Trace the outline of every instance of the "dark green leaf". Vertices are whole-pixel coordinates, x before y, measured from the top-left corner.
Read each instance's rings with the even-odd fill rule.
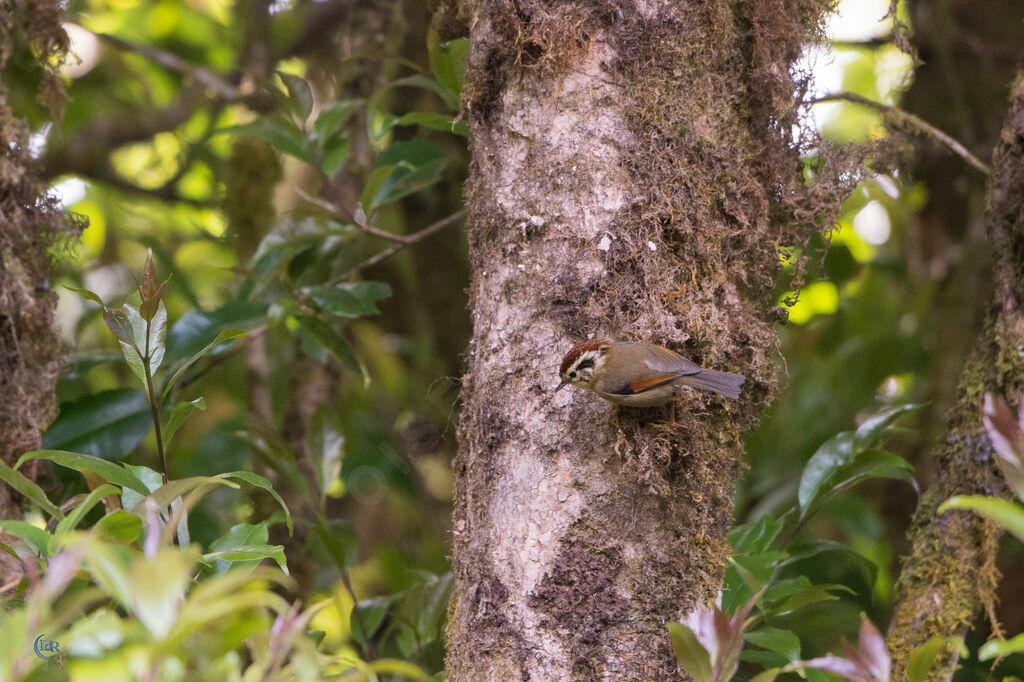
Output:
[[[103,318],[106,325],[113,335],[121,342],[132,348],[138,349],[139,347],[136,340],[131,322],[125,311],[104,307]],[[138,353],[142,353],[140,348]]]
[[[735,528],[729,533],[729,539],[734,549],[735,554],[761,553],[768,550],[783,528],[782,522],[767,513],[755,521]]]
[[[789,662],[800,660],[800,652],[801,646],[799,638],[792,631],[771,627],[764,627],[756,631],[745,633],[744,637],[746,641],[754,645],[782,655]]]
[[[106,481],[137,492],[143,496],[150,492],[146,485],[133,473],[125,467],[97,457],[78,453],[55,450],[39,450],[26,453],[18,460],[16,467],[20,467],[24,461],[32,459],[45,459],[65,467],[81,472],[89,472],[97,475]]]
[[[847,462],[852,455],[855,436],[853,432],[842,432],[820,446],[805,466],[801,478],[798,490],[798,500],[801,511],[805,512],[820,493],[823,486],[836,469]]]
[[[354,640],[361,645],[365,645],[370,638],[379,630],[396,595],[388,595],[362,601],[354,607],[350,619],[351,635]]]
[[[870,417],[858,427],[855,434],[854,449],[861,450],[872,448],[880,442],[885,434],[885,429],[902,414],[920,408],[921,404],[902,404],[883,409]]]
[[[368,387],[371,382],[369,373],[364,363],[355,353],[348,342],[342,337],[329,325],[317,318],[304,316],[297,318],[301,329],[308,333],[311,338],[328,352],[342,365],[357,366],[363,376],[364,388]]]
[[[83,397],[73,402],[61,406],[61,413],[44,435],[44,444],[47,449],[84,453],[110,460],[122,459],[132,452],[145,438],[153,427],[152,415],[144,392],[132,389],[116,389]]]
[[[426,128],[456,134],[463,136],[468,136],[468,124],[463,120],[456,121],[452,115],[429,112],[410,112],[394,120],[394,126],[404,126],[419,125]]]
[[[363,211],[369,216],[376,208],[399,199],[429,186],[438,180],[447,163],[447,158],[442,148],[436,144],[420,138],[415,138],[408,141],[395,142],[381,154],[377,161],[377,168],[371,176],[363,195]],[[390,169],[382,178],[377,172],[382,169]]]
[[[321,157],[320,168],[326,176],[332,178],[341,170],[348,158],[350,145],[348,137],[339,137],[330,139],[324,146]]]
[[[209,352],[216,346],[223,342],[247,336],[249,332],[239,329],[225,329],[218,334],[209,344],[184,362],[179,366],[168,380],[160,396],[159,401],[161,405],[168,395],[172,387],[184,373],[191,366]]]
[[[250,123],[225,127],[215,131],[219,133],[226,133],[242,135],[259,139],[269,143],[279,151],[295,157],[311,165],[315,165],[315,147],[294,124],[279,115],[271,117],[262,117]]]
[[[0,478],[18,492],[33,502],[52,517],[59,519],[64,517],[60,509],[49,500],[43,491],[37,484],[26,477],[0,460]]]
[[[368,281],[349,282],[330,286],[325,285],[309,287],[303,289],[314,301],[320,307],[327,312],[338,317],[351,318],[380,313],[376,303],[391,296],[391,287],[385,283]]]
[[[250,331],[264,322],[267,310],[267,304],[245,301],[232,301],[220,307],[208,312],[192,310],[181,317],[170,329],[167,338],[167,352],[165,360],[172,367],[202,352],[204,348],[211,344],[222,331],[232,328],[238,328]]]
[[[325,524],[321,523],[314,527],[314,533],[335,563],[340,569],[345,570],[355,561],[358,544],[358,540],[352,527],[347,523],[341,520],[334,519],[329,521]]]
[[[314,129],[321,146],[341,130],[342,126],[355,111],[365,103],[363,99],[348,99],[331,103],[321,109],[314,124]]]
[[[181,401],[172,410],[167,423],[164,429],[163,435],[165,446],[170,442],[173,436],[181,425],[194,410],[206,410],[205,399],[201,397],[191,401]]]

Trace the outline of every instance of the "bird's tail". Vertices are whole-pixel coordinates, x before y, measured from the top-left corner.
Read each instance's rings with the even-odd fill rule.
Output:
[[[742,374],[703,369],[696,374],[685,377],[683,383],[695,388],[713,391],[732,399],[737,399],[740,394],[740,387],[746,379]]]

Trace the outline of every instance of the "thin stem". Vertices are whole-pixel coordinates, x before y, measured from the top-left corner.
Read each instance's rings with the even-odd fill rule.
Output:
[[[162,470],[162,479],[164,484],[168,483],[168,471],[165,448],[163,442],[159,414],[159,407],[155,397],[150,366],[150,353],[151,320],[146,320],[146,334],[145,355],[142,359],[145,373],[147,397],[153,418],[158,452],[161,460]],[[170,505],[167,510],[170,512]]]
[[[343,274],[331,279],[327,285],[335,285],[347,280],[359,272],[380,262],[409,246],[416,243],[464,217],[466,209],[462,209],[416,232],[404,237],[403,241],[375,254]]]
[[[986,175],[991,175],[991,168],[972,154],[964,145],[948,134],[915,115],[893,106],[882,103],[852,92],[839,92],[808,100],[808,104],[837,101],[848,101],[869,107],[891,116],[898,121],[908,125],[927,135],[931,136],[976,169]]]
[[[371,662],[377,658],[376,650],[371,637],[366,627],[361,613],[358,609],[358,600],[355,594],[350,581],[347,569],[342,568],[341,575],[343,584],[353,601],[353,614],[365,640],[365,647],[364,656],[367,661]]]

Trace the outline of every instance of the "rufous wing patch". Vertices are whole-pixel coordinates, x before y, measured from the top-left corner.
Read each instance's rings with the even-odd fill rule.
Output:
[[[678,379],[680,375],[677,373],[661,373],[636,379],[629,383],[623,393],[628,394],[640,393],[666,384]]]

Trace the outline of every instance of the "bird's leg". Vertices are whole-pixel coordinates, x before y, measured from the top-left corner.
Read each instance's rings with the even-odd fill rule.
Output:
[[[675,425],[675,417],[676,403],[676,399],[673,399],[670,410],[670,425]]]

